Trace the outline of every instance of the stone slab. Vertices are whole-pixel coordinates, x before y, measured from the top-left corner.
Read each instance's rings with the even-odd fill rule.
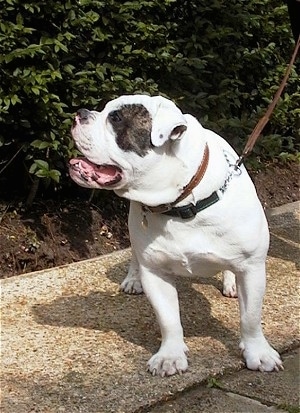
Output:
[[[1,280],[1,305],[2,309],[1,332],[2,356],[1,360],[2,374],[2,413],[27,413],[31,412],[50,413],[66,412],[71,413],[125,413],[146,411],[175,397],[180,393],[216,377],[222,377],[230,372],[242,370],[243,364],[238,350],[239,332],[238,301],[221,296],[221,277],[200,280],[178,279],[178,285],[183,325],[189,350],[190,367],[186,374],[163,379],[149,375],[145,369],[146,361],[159,346],[159,330],[152,310],[144,296],[129,296],[119,292],[118,287],[126,273],[130,256],[130,250],[124,250],[104,257],[43,271]],[[279,224],[271,228],[274,234],[268,259],[267,291],[263,312],[263,325],[266,336],[274,347],[281,352],[295,348],[299,343],[299,249],[293,211],[286,226]],[[227,397],[231,397],[234,388],[230,386]],[[258,377],[262,377],[261,373],[254,373]],[[215,391],[213,397],[220,398]]]

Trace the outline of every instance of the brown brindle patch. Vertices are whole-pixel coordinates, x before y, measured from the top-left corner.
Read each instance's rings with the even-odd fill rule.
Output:
[[[131,104],[129,105],[124,105],[117,110],[110,112],[108,116],[108,119],[114,129],[116,136],[116,141],[119,147],[125,151],[133,151],[142,157],[146,155],[149,150],[152,146],[151,141],[152,120],[149,112],[142,104]]]

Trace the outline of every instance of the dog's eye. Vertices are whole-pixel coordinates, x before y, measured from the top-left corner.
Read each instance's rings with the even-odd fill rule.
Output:
[[[114,112],[110,112],[108,116],[111,122],[116,123],[121,122],[122,120],[122,116],[121,118],[120,112],[116,111],[112,111]]]

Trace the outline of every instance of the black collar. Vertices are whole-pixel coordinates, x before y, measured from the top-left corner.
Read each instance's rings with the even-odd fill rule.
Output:
[[[210,196],[204,199],[198,201],[195,205],[191,203],[187,205],[179,207],[174,207],[168,211],[162,213],[166,215],[178,217],[182,219],[189,219],[194,217],[201,211],[209,207],[220,200],[219,196],[215,190]]]
[[[178,217],[182,219],[189,219],[194,217],[201,211],[209,207],[220,200],[218,193],[215,190],[210,196],[204,199],[197,201],[195,205],[191,203],[180,207],[174,207],[170,206],[169,209],[165,209],[161,211],[155,211],[155,213],[158,213],[170,216]],[[142,205],[143,212],[153,212],[148,206]]]

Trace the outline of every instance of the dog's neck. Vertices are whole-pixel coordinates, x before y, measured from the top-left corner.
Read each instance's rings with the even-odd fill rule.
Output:
[[[159,157],[157,161],[151,165],[151,169],[145,170],[141,173],[135,172],[134,182],[133,182],[125,188],[115,191],[118,195],[143,204],[151,206],[155,206],[166,202],[170,202],[177,198],[186,184],[188,171],[186,165],[178,158],[171,154],[165,154]]]
[[[207,169],[209,160],[209,149],[206,143],[205,147],[202,160],[198,168],[196,173],[184,188],[176,199],[170,203],[162,204],[152,207],[143,204],[143,209],[149,211],[153,213],[164,213],[171,210],[173,207],[177,207],[181,202],[186,200],[192,193],[193,191],[199,184],[203,178]]]
[[[143,168],[147,163],[141,165],[142,174],[137,173],[133,183],[126,188],[116,191],[118,195],[151,207],[157,206],[163,204],[172,203],[179,198],[185,188],[196,174],[203,160],[207,142],[205,130],[196,119],[189,115],[186,115],[189,126],[182,136],[180,140],[168,142],[168,148],[151,164],[151,168],[146,171]],[[184,205],[190,202],[194,203],[209,196],[213,191],[218,189],[224,183],[224,168],[219,177],[218,173],[209,161],[202,180],[191,192],[191,194],[178,202],[178,206]],[[226,162],[222,152],[220,151],[219,155],[214,154],[217,163]]]

